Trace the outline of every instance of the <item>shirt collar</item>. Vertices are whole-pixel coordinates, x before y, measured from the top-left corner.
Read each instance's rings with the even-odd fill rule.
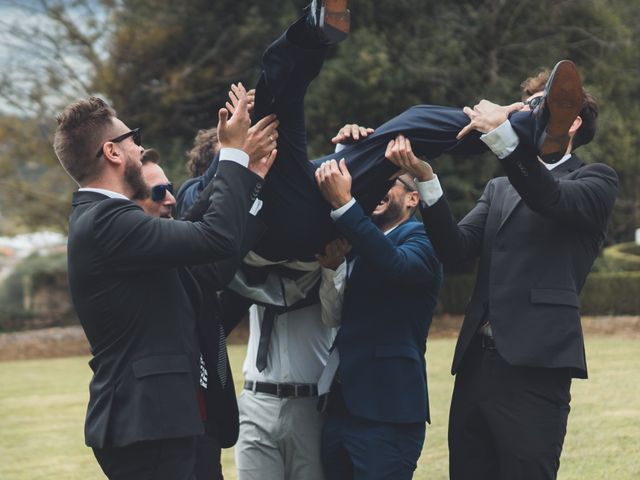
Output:
[[[385,231],[384,233],[385,237],[387,235],[397,228],[400,224],[399,224]]]
[[[549,164],[545,163],[545,165],[548,170],[552,170],[568,160],[572,155],[569,153],[564,156],[557,162]]]
[[[105,189],[88,187],[84,187],[77,190],[80,192],[85,191],[90,192],[94,192],[99,193],[111,198],[117,198],[122,199],[129,200],[126,196],[120,193]]]

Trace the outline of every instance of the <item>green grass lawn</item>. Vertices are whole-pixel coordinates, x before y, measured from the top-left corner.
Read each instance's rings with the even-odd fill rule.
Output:
[[[90,450],[83,444],[83,425],[90,373],[86,358],[19,361],[0,363],[0,480],[27,480],[50,479],[81,480],[104,478]],[[586,381],[574,381],[572,389],[572,408],[559,477],[563,480],[585,480],[594,479],[636,480],[640,478],[640,340],[606,337],[592,337],[587,339],[590,379]],[[446,434],[448,410],[453,380],[449,373],[454,344],[453,339],[431,339],[428,348],[428,358],[432,424],[427,429],[427,440],[414,478],[420,480],[443,480],[448,478]],[[241,381],[240,369],[245,348],[234,346],[229,350],[238,388]],[[236,479],[232,450],[226,450],[223,457],[226,480]]]

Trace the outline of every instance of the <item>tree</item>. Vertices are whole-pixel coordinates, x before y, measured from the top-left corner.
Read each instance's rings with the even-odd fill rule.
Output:
[[[95,78],[94,88],[107,94],[122,117],[129,123],[143,128],[145,145],[155,147],[163,152],[164,162],[174,177],[184,174],[184,152],[191,143],[198,129],[215,127],[218,109],[224,105],[231,82],[243,81],[247,86],[253,85],[257,78],[260,56],[265,46],[277,36],[295,13],[292,2],[251,2],[194,0],[183,2],[168,0],[124,0],[118,9],[114,11],[113,20],[117,27],[109,45],[109,60]]]
[[[504,104],[519,99],[519,82],[567,57],[577,62],[587,87],[600,98],[602,106],[601,125],[596,141],[578,152],[585,161],[603,161],[615,167],[621,177],[621,193],[614,212],[609,242],[628,240],[640,221],[639,174],[637,164],[639,129],[640,64],[637,25],[640,20],[640,3],[621,0],[461,0],[453,3],[433,0],[351,0],[353,14],[352,33],[347,41],[331,49],[319,78],[309,89],[306,106],[311,158],[329,152],[329,139],[343,123],[355,122],[375,127],[415,103],[430,103],[457,106],[472,105],[484,97]],[[35,131],[51,135],[52,114],[71,99],[97,93],[109,100],[130,127],[142,126],[144,145],[159,148],[170,177],[176,182],[184,178],[183,156],[197,130],[215,125],[218,108],[223,105],[229,83],[239,80],[252,87],[256,79],[261,52],[305,6],[306,0],[271,2],[184,0],[34,0],[23,2],[4,0],[7,5],[30,9],[37,22],[13,23],[0,19],[0,35],[7,34],[19,52],[29,52],[33,61],[18,63],[24,56],[12,58],[8,68],[0,69],[0,96],[13,106],[11,122],[28,126],[37,117]],[[503,173],[491,155],[478,158],[439,158],[433,163],[441,175],[456,216],[460,217],[472,207],[489,177]],[[43,148],[30,151],[31,158],[11,157],[15,165],[38,159],[43,169],[56,168],[51,152]],[[5,166],[7,156],[1,156],[6,180],[22,172],[19,168]],[[21,128],[14,128],[11,134],[29,143]],[[19,71],[20,82],[12,81],[11,71]],[[23,183],[37,193],[39,184]]]
[[[0,117],[0,201],[3,216],[12,220],[4,222],[4,233],[17,233],[18,231],[31,229],[35,226],[50,228],[60,231],[66,231],[68,218],[70,194],[75,184],[60,167],[51,148],[49,137],[51,126],[49,122],[43,122],[38,119],[23,119],[14,116]]]

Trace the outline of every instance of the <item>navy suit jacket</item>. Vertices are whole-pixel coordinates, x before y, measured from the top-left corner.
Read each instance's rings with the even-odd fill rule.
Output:
[[[342,323],[335,342],[340,354],[339,370],[346,407],[352,415],[376,421],[398,423],[429,422],[429,414],[425,357],[427,336],[442,279],[442,268],[422,225],[414,219],[410,219],[385,236],[364,213],[357,203],[336,221],[336,226],[352,245],[355,254],[354,265],[346,286],[342,315]]]

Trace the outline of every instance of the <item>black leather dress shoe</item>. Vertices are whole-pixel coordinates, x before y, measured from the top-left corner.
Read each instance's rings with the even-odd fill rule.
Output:
[[[350,10],[347,8],[348,4],[348,0],[313,0],[311,4],[309,17],[312,24],[320,29],[327,42],[331,44],[337,43],[346,39],[350,30]]]
[[[541,159],[547,163],[554,163],[561,159],[565,154],[570,141],[569,130],[582,108],[584,95],[579,74],[574,63],[568,60],[561,60],[553,69],[545,86],[544,98],[540,105],[533,111],[536,122],[536,128],[534,139]]]

